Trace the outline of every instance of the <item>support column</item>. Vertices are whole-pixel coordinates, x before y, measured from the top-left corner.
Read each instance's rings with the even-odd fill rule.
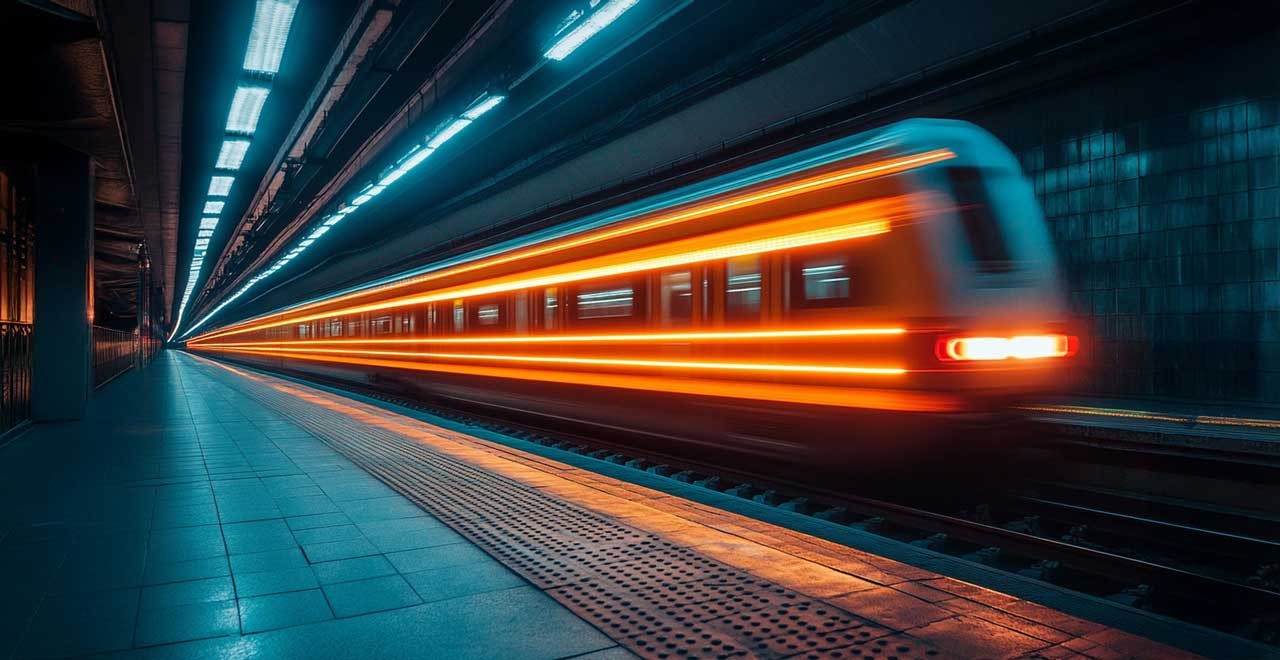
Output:
[[[137,282],[135,290],[135,317],[135,368],[141,368],[145,362],[145,351],[148,314],[147,305],[149,295],[149,260],[145,240],[139,249],[137,276]]]
[[[92,331],[91,327],[93,236],[93,163],[88,155],[48,143],[37,167],[36,195],[34,200],[36,242],[33,347],[32,416],[37,421],[71,420],[83,418],[92,384]]]

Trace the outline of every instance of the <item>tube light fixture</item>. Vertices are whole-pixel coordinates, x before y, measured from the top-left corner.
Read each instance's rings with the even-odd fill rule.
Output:
[[[407,174],[407,170],[402,170],[398,168],[395,168],[385,175],[378,181],[379,185],[384,186],[384,187],[390,185],[406,174]]]
[[[247,84],[243,83],[236,88],[227,121],[226,132],[251,135],[255,132],[262,110],[270,92],[270,88],[260,84]]]
[[[472,123],[472,120],[464,118],[457,118],[439,133],[428,141],[427,148],[432,150],[436,149],[456,135]]]
[[[223,141],[215,167],[218,169],[231,170],[238,170],[242,164],[251,142],[247,139],[230,138]]]
[[[209,243],[209,239],[205,238],[199,238],[196,242],[196,248],[199,249],[207,248]]]
[[[208,238],[212,236],[213,232],[212,230],[199,230],[197,234],[198,238]]]
[[[407,172],[411,170],[422,162],[434,152],[434,148],[424,147],[410,153],[410,155],[399,163],[396,171]]]
[[[505,96],[501,95],[487,95],[462,113],[463,118],[474,121],[501,103],[505,100]]]
[[[606,27],[614,22],[624,13],[637,4],[639,0],[610,0],[579,23],[573,26],[544,53],[544,57],[558,61],[563,60],[582,45]]]
[[[255,11],[248,45],[242,67],[247,71],[270,74],[278,73],[293,19],[298,5],[298,0],[258,0]]]
[[[199,229],[215,229],[218,223],[219,218],[215,217],[206,217],[201,219]]]
[[[235,178],[228,176],[213,176],[211,179],[208,195],[215,197],[223,197],[228,195]]]
[[[222,212],[225,205],[225,201],[207,200],[205,204],[202,212],[206,214],[218,214]]]

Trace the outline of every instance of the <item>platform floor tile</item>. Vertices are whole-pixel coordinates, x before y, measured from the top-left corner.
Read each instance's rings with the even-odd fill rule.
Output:
[[[331,448],[337,456],[365,469],[406,499],[388,508],[376,507],[380,498],[341,504],[342,511],[366,535],[393,534],[415,519],[410,503],[468,541],[385,553],[386,559],[429,607],[432,589],[453,587],[429,583],[431,573],[481,565],[500,582],[504,566],[636,654],[646,657],[851,658],[1059,657],[1076,646],[1088,647],[1086,656],[1182,658],[1195,656],[1143,638],[1045,608],[1028,607],[1026,601],[793,530],[567,464],[476,433],[435,424],[322,389],[185,354],[179,358],[192,372],[229,385],[241,396],[296,423]],[[368,581],[405,596],[398,581]],[[520,590],[504,589],[459,598],[482,598]],[[424,527],[409,534],[430,537]]]
[[[129,658],[307,657],[312,658],[515,657],[556,658],[620,650],[615,642],[560,604],[504,569],[472,544],[326,444],[296,421],[239,392],[236,380],[195,367],[191,359],[167,351],[146,369],[130,371],[94,394],[87,419],[75,422],[38,424],[0,449],[0,658],[107,656]],[[475,580],[466,579],[468,566],[476,567]]]

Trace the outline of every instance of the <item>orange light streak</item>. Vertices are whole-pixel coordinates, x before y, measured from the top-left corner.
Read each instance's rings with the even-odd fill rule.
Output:
[[[333,348],[246,348],[236,349],[242,352],[281,352],[294,355],[318,353],[322,354],[353,355],[383,357],[407,357],[452,360],[514,362],[537,364],[556,364],[590,366],[620,366],[653,369],[675,369],[777,373],[794,373],[816,375],[900,375],[906,373],[906,369],[895,367],[877,367],[767,363],[708,362],[676,360],[649,360],[625,358],[603,358],[507,355],[365,350]]]
[[[777,186],[743,194],[630,223],[617,227],[598,230],[541,245],[523,249],[372,288],[317,301],[231,326],[224,330],[207,336],[219,336],[246,323],[252,323],[256,329],[262,323],[308,310],[341,302],[533,257],[699,219],[716,214],[819,191],[841,185],[898,173],[954,158],[955,154],[946,148],[911,155],[892,158],[827,173]]]
[[[857,203],[777,220],[580,260],[439,290],[297,317],[209,334],[192,342],[336,316],[383,310],[410,305],[476,297],[563,284],[570,282],[630,274],[684,265],[862,238],[889,232],[894,222],[912,218],[920,206],[929,204],[930,196],[920,193]]]
[[[253,346],[296,346],[338,344],[362,344],[385,345],[414,344],[492,344],[622,342],[686,342],[736,340],[845,338],[875,336],[895,336],[905,334],[907,329],[899,327],[853,328],[837,329],[695,332],[659,333],[631,333],[588,335],[554,335],[465,337],[422,337],[391,339],[333,339],[206,343],[198,344],[202,348],[223,348]]]
[[[911,412],[957,412],[965,409],[963,400],[957,396],[920,391],[777,383],[707,379],[678,379],[632,374],[620,379],[614,374],[471,365],[444,365],[412,361],[250,351],[237,350],[226,351],[251,355],[302,359],[311,361],[349,365],[394,368],[406,370],[544,382],[571,385],[581,385],[677,394],[684,394],[790,403]]]

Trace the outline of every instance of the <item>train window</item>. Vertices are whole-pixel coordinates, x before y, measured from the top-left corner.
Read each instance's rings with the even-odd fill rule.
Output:
[[[455,300],[453,304],[453,331],[456,333],[460,333],[464,331],[465,327],[465,308],[462,300]]]
[[[348,336],[355,337],[361,336],[363,329],[362,319],[358,318],[349,321],[347,326]]]
[[[402,334],[413,334],[415,329],[414,326],[414,318],[412,312],[406,312],[399,315],[400,326],[398,332]]]
[[[332,337],[339,337],[343,335],[343,328],[341,319],[334,318],[336,319],[330,319],[327,324],[328,328],[327,332],[327,336]]]
[[[979,272],[989,273],[1008,272],[1013,269],[1008,249],[996,218],[993,214],[987,190],[987,184],[980,169],[973,167],[951,167],[946,170],[957,205],[957,210],[962,227],[970,246]]]
[[[556,287],[547,287],[544,292],[544,314],[543,325],[544,329],[555,329],[558,309],[558,291]]]
[[[632,283],[625,281],[586,285],[578,289],[576,299],[577,319],[599,319],[628,317],[633,315],[635,299]]]
[[[875,291],[867,276],[867,264],[872,255],[857,252],[843,252],[809,255],[794,255],[790,257],[791,308],[812,308],[868,305],[874,303]]]
[[[759,317],[761,308],[761,288],[762,278],[760,258],[753,256],[729,259],[726,263],[725,314],[726,320],[739,320]]]
[[[661,275],[661,318],[664,326],[681,326],[688,325],[692,322],[693,308],[692,274],[688,271],[665,273]]]
[[[803,281],[803,296],[806,301],[812,301],[848,298],[850,286],[849,266],[844,259],[836,257],[832,258],[806,261],[800,270]]]
[[[371,329],[373,334],[387,334],[391,333],[393,328],[392,317],[390,316],[383,316],[372,319],[371,324]]]
[[[501,325],[504,321],[501,306],[499,302],[493,300],[474,303],[472,307],[473,311],[472,323],[477,327],[495,328]]]
[[[522,291],[517,293],[513,296],[513,311],[515,331],[521,335],[527,332],[529,325],[529,314],[528,303],[529,297],[527,293]]]
[[[311,328],[309,324],[299,324],[297,330],[298,328],[298,337],[301,339],[305,339],[309,337]]]

